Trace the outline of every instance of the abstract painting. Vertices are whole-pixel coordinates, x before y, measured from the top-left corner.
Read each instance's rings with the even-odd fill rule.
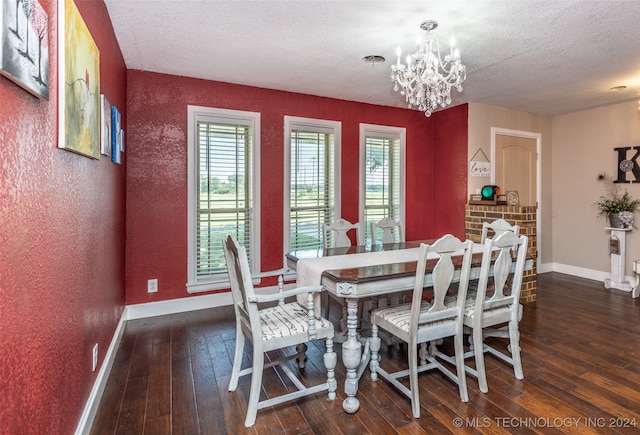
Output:
[[[121,157],[122,136],[121,133],[121,114],[116,106],[112,106],[112,132],[111,136],[112,158],[112,162],[119,164],[122,164]]]
[[[99,51],[73,0],[60,0],[58,4],[59,30],[59,134],[58,147],[95,159],[99,159],[101,148],[100,101],[100,84]]]
[[[112,147],[111,140],[111,126],[112,114],[111,105],[105,95],[101,94],[101,153],[104,155],[111,156],[112,153],[111,148]]]
[[[48,78],[49,64],[48,16],[37,0],[0,0],[0,73],[36,96],[45,99],[49,100],[49,82]]]

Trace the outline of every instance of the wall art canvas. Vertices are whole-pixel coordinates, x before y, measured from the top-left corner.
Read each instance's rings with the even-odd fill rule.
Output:
[[[101,93],[101,154],[111,156],[112,151],[111,134],[112,129],[111,126],[112,114],[111,105],[106,97]]]
[[[60,0],[58,4],[59,28],[59,64],[58,68],[59,82],[59,147],[95,159],[100,159],[100,142],[101,131],[100,124],[100,84],[99,51],[73,0]]]
[[[112,109],[112,131],[111,136],[112,162],[116,163],[121,164],[121,150],[122,146],[121,123],[121,114],[116,106],[112,106],[111,111]]]
[[[49,69],[48,15],[37,0],[0,0],[0,73],[39,98],[49,99],[49,81],[48,77]]]

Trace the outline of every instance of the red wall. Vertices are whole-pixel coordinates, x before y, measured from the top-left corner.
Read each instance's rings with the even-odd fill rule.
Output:
[[[466,236],[464,218],[468,192],[467,184],[468,170],[468,105],[464,104],[444,111],[437,112],[432,115],[433,123],[434,173],[433,179],[434,193],[434,203],[439,204],[446,204],[446,207],[434,207],[434,231],[438,234],[451,233],[463,240]]]
[[[0,433],[27,433],[70,434],[75,430],[97,374],[91,371],[93,343],[99,343],[99,359],[101,365],[124,308],[124,167],[111,163],[106,157],[96,161],[57,148],[57,1],[39,0],[49,17],[49,72],[50,100],[39,100],[4,77],[0,78],[0,269]],[[126,114],[126,68],[103,1],[75,0],[101,52],[101,91]]]
[[[464,196],[457,193],[467,190],[466,175],[467,131],[466,108],[440,112],[438,118],[427,118],[420,112],[211,81],[129,70],[128,75],[127,189],[126,282],[126,304],[132,304],[186,297],[187,265],[187,105],[193,105],[261,112],[261,185],[262,213],[261,218],[262,270],[273,270],[282,266],[284,252],[282,247],[284,134],[283,129],[284,115],[342,121],[342,217],[352,221],[358,221],[358,165],[359,123],[399,126],[407,128],[407,205],[406,238],[411,239],[432,238],[449,231],[464,236]],[[434,141],[437,121],[455,129],[453,134],[442,133]],[[159,293],[147,294],[147,279],[159,278]],[[457,194],[442,195],[437,189],[441,184]]]

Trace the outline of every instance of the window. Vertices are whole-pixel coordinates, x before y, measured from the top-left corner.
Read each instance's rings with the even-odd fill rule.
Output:
[[[253,273],[260,271],[259,222],[259,190],[257,186],[259,179],[259,143],[260,117],[258,113],[188,106],[188,292],[195,292],[228,287],[228,278],[221,240],[231,233],[246,248]]]
[[[365,224],[365,240],[372,240],[369,223],[386,217],[390,217],[400,222],[403,227],[405,218],[405,139],[406,133],[404,128],[364,124],[360,124],[360,157],[361,165],[360,202],[363,206],[359,219]]]
[[[340,122],[310,119],[285,116],[285,196],[284,200],[285,212],[284,245],[285,251],[312,248],[323,248],[323,224],[328,224],[340,216],[340,158],[340,148],[341,126]]]

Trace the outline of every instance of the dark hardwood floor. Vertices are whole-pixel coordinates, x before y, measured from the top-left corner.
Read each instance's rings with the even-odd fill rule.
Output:
[[[339,383],[337,400],[331,402],[322,394],[259,411],[255,427],[246,430],[243,424],[251,376],[242,377],[237,392],[227,392],[235,341],[233,307],[225,307],[130,321],[127,325],[92,428],[91,434],[213,434],[262,433],[266,434],[413,433],[639,433],[640,416],[640,299],[632,299],[629,293],[605,289],[601,283],[556,273],[538,275],[538,302],[525,305],[520,327],[524,380],[515,380],[511,368],[490,355],[486,356],[489,393],[479,393],[476,379],[468,375],[469,403],[460,402],[456,385],[437,372],[429,372],[420,376],[421,419],[412,419],[409,401],[383,380],[372,382],[367,369],[359,386],[360,410],[352,416],[342,411],[344,371],[340,358],[341,346],[335,346],[340,359],[335,373]],[[303,374],[312,383],[324,377],[322,362],[323,342],[312,342],[308,352],[309,363]],[[407,365],[405,348],[382,346],[382,365]],[[291,386],[274,370],[266,370],[264,379],[265,391],[279,393]]]

